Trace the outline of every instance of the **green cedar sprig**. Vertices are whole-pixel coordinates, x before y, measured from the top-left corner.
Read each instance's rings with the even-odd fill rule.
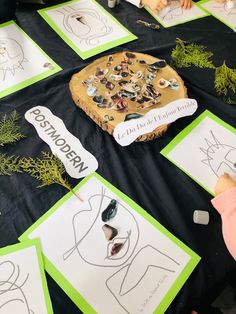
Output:
[[[56,156],[49,152],[42,152],[43,157],[42,159],[38,158],[22,158],[20,161],[20,166],[22,170],[40,181],[42,182],[38,187],[48,186],[55,183],[60,185],[64,187],[70,191],[80,200],[81,200],[79,196],[75,194],[72,188],[66,179],[63,178],[64,173],[66,172],[63,164],[60,159]]]
[[[228,68],[224,60],[224,62],[222,65],[222,66],[216,68],[215,73],[215,79],[214,83],[217,94],[219,95],[223,94],[226,95],[228,91],[228,89],[231,89],[235,94],[236,92],[236,69],[234,69]]]
[[[20,127],[18,124],[19,116],[16,111],[15,109],[11,114],[10,116],[4,115],[1,121],[0,122],[0,145],[2,146],[9,143],[13,143],[25,137],[24,135],[20,133]]]
[[[22,172],[21,167],[20,169],[19,158],[18,156],[11,155],[13,156],[9,156],[5,154],[0,154],[0,175],[11,175],[16,172]]]
[[[236,105],[236,100],[229,97],[223,97],[223,101],[227,104],[230,105]]]
[[[61,185],[70,190],[71,188],[68,182],[62,177],[65,172],[64,166],[59,158],[49,152],[42,152],[43,157],[42,159],[38,158],[27,157],[29,158],[21,158],[20,165],[24,172],[28,173],[33,177],[41,181],[41,184],[37,187],[47,186],[56,183]]]
[[[198,45],[194,43],[190,44],[188,44],[184,41],[178,38],[176,40],[176,47],[172,50],[172,54],[171,54],[174,65],[179,68],[184,68],[189,67],[193,65],[197,67],[204,68],[210,68],[215,69],[215,67],[212,62],[213,61],[208,60],[212,57],[213,53],[208,51],[205,51],[206,47],[202,45]]]

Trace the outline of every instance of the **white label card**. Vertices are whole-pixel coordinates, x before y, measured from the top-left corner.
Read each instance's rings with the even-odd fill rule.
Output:
[[[52,113],[49,109],[43,106],[37,106],[32,108],[25,113],[25,117],[27,121],[31,123],[35,128],[40,138],[47,143],[50,147],[54,155],[56,155],[63,163],[65,167],[67,172],[71,177],[78,178],[84,177],[94,172],[98,168],[98,163],[96,159],[91,153],[84,149],[79,139],[74,136],[66,129],[65,125],[61,119],[54,115]]]
[[[161,108],[151,110],[142,117],[137,119],[133,119],[128,121],[122,122],[115,127],[114,132],[114,137],[117,142],[122,146],[126,146],[130,144],[134,141],[141,135],[151,132],[161,125],[168,124],[182,117],[192,115],[196,111],[198,106],[196,99],[184,98],[183,99],[179,99],[170,103],[166,106]]]

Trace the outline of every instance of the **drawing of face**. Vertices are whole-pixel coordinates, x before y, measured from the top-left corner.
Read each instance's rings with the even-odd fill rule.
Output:
[[[139,236],[139,231],[137,222],[132,213],[117,201],[105,195],[95,195],[90,198],[89,203],[91,207],[91,211],[84,211],[80,212],[75,216],[73,221],[74,231],[77,235],[75,248],[83,260],[91,265],[107,267],[115,267],[124,264],[130,257],[133,253],[137,244]],[[68,259],[66,256],[68,252],[64,254],[64,259]],[[81,230],[85,230],[84,231],[82,235]]]
[[[68,6],[62,10],[58,10],[63,16],[63,24],[66,30],[74,35],[79,38],[81,42],[85,42],[88,45],[95,45],[99,43],[99,38],[105,36],[111,32],[112,28],[108,25],[106,20],[96,11],[92,9],[80,8],[82,9],[77,9],[71,6]]]
[[[211,135],[213,140],[212,143],[209,139],[205,139],[206,143],[209,146],[205,149],[206,148],[200,148],[202,152],[206,155],[206,159],[202,160],[203,163],[210,167],[214,174],[218,177],[224,174],[224,172],[231,173],[236,173],[236,147],[231,146],[226,144],[220,143],[211,130]]]
[[[8,72],[9,72],[14,76],[16,69],[20,68],[23,69],[22,63],[26,61],[22,48],[14,39],[6,38],[0,38],[0,74],[2,70],[3,78],[4,81],[7,73]]]
[[[236,3],[233,3],[234,7],[229,7],[228,5],[228,1],[224,2],[226,3],[218,4],[218,6],[213,7],[219,9],[219,11],[224,13],[229,16],[234,15],[236,15]]]
[[[28,279],[27,275],[25,279],[19,279],[20,274],[20,270],[18,265],[16,265],[10,261],[7,261],[0,263],[0,314],[9,313],[16,313],[17,308],[17,314],[34,314],[34,312],[30,309],[25,295],[23,291],[23,287],[26,283]]]
[[[159,14],[160,17],[164,20],[172,20],[174,17],[183,15],[183,10],[182,8],[179,0],[170,0],[168,6],[161,10]]]

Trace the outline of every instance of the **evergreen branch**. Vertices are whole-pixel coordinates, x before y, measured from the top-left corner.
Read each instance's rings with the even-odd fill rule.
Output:
[[[63,164],[59,158],[49,152],[42,152],[43,159],[37,158],[24,158],[20,160],[20,166],[22,170],[42,182],[38,187],[48,186],[55,183],[60,185],[72,192],[75,196],[81,200],[78,195],[76,195],[72,188],[66,179],[63,178],[63,174],[65,173],[65,169]]]
[[[19,116],[16,111],[15,109],[11,114],[10,116],[4,115],[1,121],[0,122],[0,145],[2,146],[9,143],[13,143],[25,137],[24,135],[20,133],[20,127],[18,124]]]
[[[20,164],[19,157],[15,157],[13,154],[13,156],[9,156],[5,154],[0,154],[0,175],[11,175],[16,172],[22,172],[20,168]]]
[[[223,100],[226,104],[232,105],[236,105],[236,100],[232,99],[229,97],[228,98],[224,97]]]
[[[172,51],[171,55],[174,65],[179,68],[184,68],[189,67],[193,65],[197,67],[204,68],[210,68],[215,69],[215,67],[212,62],[213,61],[208,60],[212,57],[213,53],[208,51],[205,51],[206,46],[205,48],[203,45],[198,45],[194,43],[190,44],[188,44],[184,41],[178,38],[176,40],[176,46]]]
[[[223,94],[226,95],[228,91],[228,89],[231,89],[235,94],[236,92],[236,69],[234,69],[228,68],[224,60],[224,62],[222,65],[222,66],[216,68],[215,73],[215,79],[214,83],[217,94],[219,95]]]

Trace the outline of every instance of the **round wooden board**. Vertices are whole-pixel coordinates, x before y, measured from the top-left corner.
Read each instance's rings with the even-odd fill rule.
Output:
[[[187,97],[187,90],[181,77],[168,65],[158,69],[156,72],[147,65],[155,64],[159,59],[149,55],[135,52],[123,52],[107,56],[102,57],[96,60],[77,73],[72,76],[69,85],[72,97],[76,105],[86,112],[88,116],[104,130],[112,135],[115,126],[126,119],[132,114],[144,115],[149,111],[153,109],[162,107],[175,100]],[[142,79],[137,80],[136,84],[140,90],[146,89],[148,75],[153,74],[156,76],[150,81],[155,91],[162,94],[155,99],[159,99],[159,102],[150,106],[150,101],[146,101],[141,103],[133,99],[126,98],[122,98],[125,104],[125,108],[117,108],[117,102],[114,106],[113,98],[117,101],[116,95],[125,87],[120,85],[123,80],[127,81],[126,86],[132,81],[132,86],[134,86],[135,76],[139,70],[144,74]],[[162,135],[167,129],[169,125],[162,125],[151,132],[140,136],[136,141],[148,141]],[[169,86],[165,88],[160,88],[159,80],[163,78],[168,81],[175,79],[179,88],[172,88]],[[101,96],[106,99],[100,104],[94,101],[94,96]],[[87,90],[91,88],[97,91],[95,95],[89,96]],[[114,75],[124,75],[124,71],[126,76],[119,80],[115,80]],[[111,91],[104,82],[108,82],[115,85]],[[122,66],[124,70],[118,71],[116,66]],[[107,104],[107,99],[113,103]],[[136,57],[128,58],[129,55]],[[120,76],[115,76],[116,79]]]

